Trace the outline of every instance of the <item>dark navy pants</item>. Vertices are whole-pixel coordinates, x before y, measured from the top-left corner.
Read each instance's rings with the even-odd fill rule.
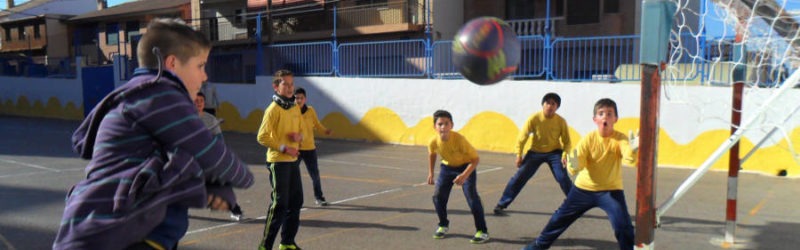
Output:
[[[563,166],[561,161],[562,157],[562,150],[556,150],[548,153],[540,153],[529,151],[525,155],[519,168],[509,181],[506,186],[502,196],[498,202],[498,206],[505,208],[509,206],[520,192],[525,185],[536,172],[542,163],[546,163],[549,165],[551,172],[565,195],[567,195],[572,187],[572,182]]]
[[[314,148],[313,150],[301,150],[298,159],[298,167],[301,160],[304,162],[308,172],[312,180],[314,195],[315,199],[319,200],[324,198],[321,186],[320,173],[319,173],[317,152]]]
[[[173,249],[178,243],[180,239],[184,236],[188,229],[189,224],[188,211],[188,207],[181,205],[168,205],[166,211],[165,218],[160,224],[149,233],[146,239],[156,242],[166,249]]]
[[[261,243],[266,248],[271,250],[279,230],[281,233],[281,244],[295,244],[295,237],[299,228],[300,211],[303,204],[303,193],[299,167],[297,161],[291,162],[281,162],[267,163],[270,174],[270,182],[272,186],[271,199],[271,203],[268,209],[264,232],[264,236]]]
[[[433,197],[434,206],[439,219],[439,226],[449,227],[449,221],[447,218],[447,206],[451,190],[454,184],[453,180],[466,169],[468,164],[458,167],[451,167],[441,164],[439,176],[435,184],[435,191]],[[474,219],[476,229],[488,233],[484,215],[483,207],[476,187],[477,179],[477,170],[474,171],[462,186],[463,192]]]
[[[623,190],[600,191],[592,192],[573,187],[564,202],[555,212],[539,236],[535,241],[538,245],[546,249],[576,220],[591,208],[598,207],[605,211],[608,216],[620,249],[628,250],[633,249],[634,243],[634,230],[626,204]]]

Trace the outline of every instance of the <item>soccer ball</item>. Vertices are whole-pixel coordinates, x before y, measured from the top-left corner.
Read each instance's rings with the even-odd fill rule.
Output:
[[[505,21],[494,17],[480,17],[469,21],[462,27],[456,35],[452,47],[452,59],[455,66],[465,78],[474,83],[481,85],[490,85],[501,81],[508,75],[516,71],[520,60],[521,48],[515,33]]]

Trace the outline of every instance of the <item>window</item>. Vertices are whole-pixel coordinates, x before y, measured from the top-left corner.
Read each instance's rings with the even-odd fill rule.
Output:
[[[387,4],[388,2],[388,0],[356,0],[356,5],[365,5],[382,4]]]
[[[506,20],[525,19],[531,19],[535,18],[534,2],[529,0],[506,0]]]
[[[568,25],[586,24],[595,23],[599,23],[599,17],[600,5],[599,1],[571,0],[567,0],[567,14],[566,21]]]
[[[11,28],[6,28],[4,29],[5,31],[5,37],[4,35],[5,41],[10,41],[11,39]]]
[[[555,8],[555,12],[553,16],[558,17],[563,17],[565,14],[565,0],[556,0],[552,3],[551,4],[551,8]],[[553,5],[554,3],[554,7]]]
[[[126,35],[126,42],[130,42],[134,39],[131,38],[141,34],[140,31],[140,25],[138,21],[130,21],[126,23],[125,31]]]
[[[604,13],[618,13],[620,12],[619,7],[619,0],[604,0]]]
[[[243,24],[244,17],[243,16],[243,11],[242,9],[238,9],[233,12],[235,13],[234,20],[234,24],[239,25]]]
[[[33,32],[34,34],[34,38],[37,39],[41,38],[40,28],[41,27],[37,24],[33,26],[34,30]]]
[[[26,34],[23,26],[19,26],[18,28],[17,26],[18,34],[18,40],[25,40],[27,34]]]
[[[108,23],[110,24],[106,24],[106,30],[105,28],[106,34],[106,44],[109,45],[117,45],[119,42],[119,31],[118,24],[114,23]]]

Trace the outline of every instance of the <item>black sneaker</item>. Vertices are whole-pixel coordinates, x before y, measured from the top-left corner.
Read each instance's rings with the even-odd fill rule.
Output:
[[[504,212],[505,208],[498,205],[493,209],[494,214],[497,215],[506,215],[505,210]]]
[[[324,196],[323,198],[316,199],[315,202],[318,206],[327,206],[330,204],[325,200]]]
[[[243,218],[243,211],[242,211],[240,206],[237,204],[231,209],[230,218],[235,221],[241,221]]]

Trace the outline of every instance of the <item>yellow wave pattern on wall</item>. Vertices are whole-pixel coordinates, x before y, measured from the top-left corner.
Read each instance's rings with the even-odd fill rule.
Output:
[[[37,117],[54,118],[72,120],[81,120],[83,117],[83,106],[76,106],[74,103],[70,102],[65,105],[56,97],[50,97],[45,105],[38,100],[31,103],[26,96],[21,96],[15,101],[10,99],[0,100],[0,114],[14,115],[19,116]]]
[[[357,124],[352,123],[340,113],[331,113],[321,120],[324,125],[336,131],[335,137],[339,138],[411,145],[426,145],[434,134],[432,117],[428,116],[412,127],[407,127],[396,113],[384,107],[379,107],[369,110]],[[482,112],[472,117],[458,132],[467,137],[476,149],[498,152],[512,153],[520,129],[510,118],[495,112]],[[713,130],[702,133],[689,143],[685,144],[676,143],[662,128],[659,132],[659,145],[658,155],[659,165],[680,166],[695,168],[701,165],[730,135],[729,130]],[[784,169],[789,176],[800,176],[800,167],[788,147],[788,143],[784,138],[780,143],[761,149],[743,164],[743,169],[774,175]],[[620,132],[636,131],[639,126],[639,118],[621,118],[615,127]],[[740,157],[742,157],[754,147],[754,143],[745,138],[740,141]],[[726,153],[713,165],[711,169],[728,170],[728,154]],[[800,145],[800,128],[796,128],[792,134],[792,145]],[[570,139],[576,144],[582,135],[570,127]]]
[[[322,138],[331,138],[412,145],[426,145],[434,135],[432,116],[427,116],[409,128],[394,111],[384,107],[375,107],[368,111],[357,123],[353,123],[344,114],[336,112],[328,114],[320,121],[335,132],[332,136],[316,135]],[[506,116],[495,112],[481,112],[470,118],[466,124],[455,126],[461,128],[458,132],[466,136],[477,149],[498,152],[512,153],[519,130],[516,124]],[[663,128],[659,133],[658,159],[660,165],[683,166],[694,168],[701,165],[706,159],[731,133],[727,130],[713,130],[704,132],[685,145],[676,143]],[[742,169],[760,172],[771,175],[784,171],[790,176],[800,176],[800,156],[791,153],[800,150],[800,126],[785,132],[792,141],[788,141],[783,136],[779,142],[771,146],[762,148],[742,165]],[[79,120],[83,118],[83,107],[70,102],[65,105],[56,97],[50,97],[46,103],[37,100],[32,103],[28,98],[22,96],[14,100],[8,99],[0,100],[0,114]],[[219,117],[225,120],[221,127],[227,131],[252,133],[256,132],[263,116],[263,110],[255,110],[249,113],[243,118],[236,107],[227,102],[222,102],[218,112]],[[625,133],[638,128],[640,121],[636,118],[621,118],[615,128]],[[754,147],[754,143],[744,137],[740,142],[740,158]],[[726,152],[711,168],[724,170],[728,169],[728,155]],[[570,127],[570,135],[573,143],[577,143],[582,135]],[[779,132],[776,137],[782,136]]]

